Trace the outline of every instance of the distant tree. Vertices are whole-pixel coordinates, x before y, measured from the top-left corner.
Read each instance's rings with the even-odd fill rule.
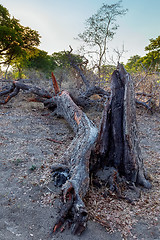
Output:
[[[49,55],[48,54],[48,53],[42,50],[38,49],[37,49],[35,54],[33,56],[29,57],[25,67],[28,68],[30,68],[44,72],[46,75],[46,76],[50,77],[51,73],[57,66],[57,65],[56,61],[55,61],[53,56]]]
[[[150,39],[150,43],[149,45],[145,47],[145,51],[149,51],[145,56],[141,57],[137,55],[131,57],[128,61],[126,65],[126,67],[127,71],[132,72],[142,71],[143,70],[152,72],[155,71],[160,71],[160,36],[159,36],[155,39]]]
[[[62,68],[70,68],[71,66],[70,60],[68,56],[69,51],[59,51],[61,52],[56,52],[52,54],[52,56],[54,60],[57,65],[57,67]],[[70,53],[71,58],[75,60],[73,61],[77,64],[80,64],[84,62],[84,58],[83,60],[84,57],[77,54]]]
[[[107,82],[110,83],[111,76],[114,70],[116,70],[116,66],[112,65],[103,65],[101,68],[101,78],[103,82],[104,80],[105,86]]]
[[[97,13],[91,16],[86,22],[86,27],[84,32],[78,35],[80,40],[83,40],[88,46],[92,47],[92,53],[96,54],[98,58],[98,62],[97,65],[99,74],[100,76],[101,66],[106,63],[105,62],[107,47],[107,42],[108,40],[112,40],[119,26],[116,22],[117,22],[117,18],[126,14],[127,10],[122,8],[121,4],[122,1],[110,5],[106,4],[103,4],[101,8],[97,11]]]
[[[142,60],[145,67],[152,71],[154,70],[155,71],[160,71],[160,36],[159,36],[155,39],[150,39],[150,43],[149,45],[145,47],[145,51],[149,51],[149,53],[145,54],[147,55],[140,60]]]
[[[126,65],[125,66],[127,71],[131,73],[138,72],[136,71],[142,70],[142,66],[140,62],[138,61],[142,58],[138,55],[133,55],[135,56],[130,57],[128,60]]]
[[[21,25],[17,19],[11,17],[8,10],[0,4],[0,64],[10,64],[13,59],[18,58],[22,56],[26,56],[29,52],[33,52],[35,47],[39,45],[40,41],[40,36],[37,31],[33,30],[28,27],[25,27]]]
[[[50,77],[51,73],[57,66],[57,65],[52,56],[48,55],[48,53],[44,51],[37,48],[37,50],[35,47],[34,52],[34,54],[32,51],[32,54],[26,54],[25,57],[23,55],[13,60],[11,64],[13,68],[17,71],[18,69],[18,78],[21,78],[23,74],[23,70],[28,69],[32,69],[45,73],[46,77]]]

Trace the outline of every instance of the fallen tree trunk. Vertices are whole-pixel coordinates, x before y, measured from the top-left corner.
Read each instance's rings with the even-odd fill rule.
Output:
[[[54,172],[54,176],[59,179],[64,178],[64,171],[66,174],[66,169],[68,165],[68,175],[70,178],[64,183],[62,187],[63,195],[63,207],[60,213],[60,216],[55,224],[54,231],[67,220],[71,221],[72,225],[72,232],[75,234],[79,234],[85,229],[87,218],[87,212],[84,203],[82,199],[86,194],[88,190],[89,186],[89,160],[92,147],[97,137],[98,130],[82,111],[72,100],[68,93],[66,91],[62,91],[62,93],[56,97],[57,106],[56,113],[64,117],[69,124],[73,129],[76,135],[72,142],[65,153],[62,159],[65,165],[63,166],[52,166],[52,171]],[[55,174],[58,170],[58,176]]]
[[[52,75],[53,84],[56,95],[56,99],[55,99],[57,107],[55,113],[63,117],[69,124],[72,128],[75,134],[75,137],[66,151],[61,160],[64,164],[59,166],[52,166],[52,172],[54,172],[54,180],[57,179],[59,180],[54,182],[58,185],[63,184],[62,188],[63,202],[63,206],[59,216],[53,230],[55,232],[58,228],[62,226],[61,231],[65,227],[62,225],[69,221],[72,225],[72,233],[76,234],[80,234],[85,229],[87,220],[87,212],[84,204],[83,199],[87,192],[89,188],[89,160],[91,152],[91,149],[97,138],[98,131],[94,124],[90,121],[86,115],[73,101],[70,96],[68,92],[64,91],[60,92],[58,87],[57,82],[53,74]]]
[[[4,88],[1,92],[0,90],[0,97],[3,96],[7,95],[8,93],[8,96],[2,100],[1,99],[0,104],[6,104],[10,99],[14,97],[19,93],[20,89],[24,90],[22,91],[28,91],[26,92],[32,93],[39,96],[40,97],[48,99],[52,98],[51,94],[47,91],[44,89],[39,88],[35,86],[30,86],[23,83],[19,81],[13,81],[13,82],[10,87],[8,87]]]

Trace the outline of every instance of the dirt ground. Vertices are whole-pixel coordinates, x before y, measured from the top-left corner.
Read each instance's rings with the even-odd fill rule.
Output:
[[[149,173],[153,186],[151,190],[142,191],[142,199],[133,205],[122,201],[105,198],[94,189],[89,193],[87,206],[90,214],[90,219],[86,230],[80,237],[71,235],[70,230],[50,236],[50,232],[58,213],[58,209],[60,189],[55,188],[50,175],[50,167],[53,162],[59,162],[60,156],[65,153],[65,150],[73,138],[73,132],[65,121],[52,116],[50,112],[40,103],[28,102],[21,92],[20,94],[5,105],[0,106],[0,240],[45,240],[49,239],[66,240],[71,239],[99,240],[142,239],[147,240],[156,239],[160,239],[159,202],[160,198],[159,194],[160,172],[159,174],[160,146],[160,114],[156,113],[151,115],[145,111],[138,111],[138,121],[140,133],[142,152],[144,159],[144,163]],[[116,222],[118,227],[113,226],[112,231],[108,231],[105,227],[98,223],[98,219],[103,219],[112,222]],[[99,119],[98,114],[89,112],[89,116],[97,123]],[[128,234],[122,232],[124,228]],[[52,139],[57,140],[57,142],[50,141]]]

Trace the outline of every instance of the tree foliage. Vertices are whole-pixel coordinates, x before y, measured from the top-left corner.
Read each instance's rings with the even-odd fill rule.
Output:
[[[56,52],[52,54],[52,56],[57,65],[57,67],[62,68],[70,68],[71,66],[70,60],[68,56],[69,51],[65,52],[67,51],[59,51],[61,52]],[[79,65],[80,63],[81,65],[84,61],[83,57],[84,59],[84,57],[77,54],[70,53],[71,58],[74,59],[74,62]]]
[[[16,72],[18,69],[19,74],[18,78],[22,78],[21,77],[23,70],[28,69],[33,69],[37,71],[43,72],[46,76],[46,77],[50,77],[51,73],[57,66],[57,65],[53,57],[51,56],[46,52],[37,48],[37,50],[35,47],[34,53],[30,55],[31,54],[26,54],[25,57],[23,55],[13,60],[11,64],[13,68]]]
[[[14,59],[23,56],[27,56],[25,55],[30,53],[30,54],[34,51],[35,47],[39,45],[40,41],[40,36],[37,31],[30,29],[32,28],[22,26],[19,21],[15,18],[10,16],[9,11],[4,7],[0,4],[0,61],[1,59],[0,64],[5,63],[9,63]]]
[[[51,73],[57,66],[56,62],[53,57],[54,56],[48,55],[48,53],[42,50],[38,49],[37,49],[35,54],[33,56],[29,57],[27,62],[26,63],[25,69],[26,68],[31,68],[33,69],[42,71],[42,72],[46,73],[47,76],[50,76]]]
[[[152,39],[154,38],[150,39],[150,44],[147,46],[145,48],[146,51],[154,51],[152,50],[156,51],[154,50],[159,51],[160,51],[160,37],[159,35],[156,39]]]
[[[125,66],[127,71],[132,72],[136,72],[140,70],[141,71],[142,70],[142,66],[140,62],[138,61],[142,58],[138,55],[133,55],[135,56],[130,57],[127,62],[126,66]]]
[[[131,57],[128,61],[126,65],[126,67],[127,71],[134,72],[145,70],[150,71],[155,71],[159,72],[160,70],[160,36],[159,36],[155,39],[150,39],[150,43],[149,45],[145,47],[145,51],[149,51],[145,56],[141,57],[137,55]]]

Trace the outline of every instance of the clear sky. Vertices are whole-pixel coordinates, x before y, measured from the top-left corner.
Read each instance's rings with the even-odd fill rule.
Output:
[[[102,6],[102,3],[112,4],[118,1],[108,0],[35,0],[1,0],[0,3],[1,4],[8,9],[10,14],[20,20],[21,25],[28,26],[35,30],[37,30],[42,37],[41,42],[40,49],[47,51],[49,54],[60,51],[67,50],[70,44],[75,51],[81,43],[75,40],[78,34],[83,32],[85,20],[89,18],[93,14]],[[112,42],[109,43],[109,48],[111,51],[115,48],[121,50],[123,43],[127,52],[121,60],[125,62],[129,57],[137,54],[141,56],[145,55],[144,47],[149,44],[149,39],[154,38],[160,35],[160,0],[123,0],[122,4],[124,8],[128,8],[128,11],[126,15],[118,19],[118,23],[120,26]]]

